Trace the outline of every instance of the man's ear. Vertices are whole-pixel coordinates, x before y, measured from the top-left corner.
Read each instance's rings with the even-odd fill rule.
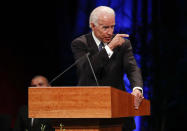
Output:
[[[95,28],[95,24],[93,23],[89,23],[91,24],[91,28],[94,29]]]

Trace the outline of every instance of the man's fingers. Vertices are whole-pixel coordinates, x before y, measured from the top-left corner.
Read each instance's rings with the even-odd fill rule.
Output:
[[[127,34],[118,34],[119,37],[129,37],[129,35]]]

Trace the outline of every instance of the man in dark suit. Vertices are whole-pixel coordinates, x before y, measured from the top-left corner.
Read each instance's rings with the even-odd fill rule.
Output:
[[[18,114],[13,131],[42,131],[41,128],[45,129],[43,130],[46,131],[53,131],[52,127],[50,125],[50,121],[47,119],[40,119],[28,118],[28,106],[24,105],[25,106],[22,106],[19,110]],[[34,77],[33,78],[31,81],[31,86],[34,87],[48,87],[49,85],[47,78],[43,76],[39,75]]]
[[[14,129],[12,130],[15,131],[42,131],[41,129],[43,126],[44,131],[53,131],[52,127],[50,125],[50,121],[47,119],[38,119],[28,118],[28,106],[24,105],[25,106],[22,106],[19,110],[15,125]]]
[[[137,109],[143,98],[143,83],[141,73],[136,63],[136,61],[133,55],[133,52],[131,44],[129,40],[124,38],[129,36],[126,34],[118,34],[114,35],[113,33],[115,24],[115,14],[114,10],[109,7],[101,6],[96,8],[91,12],[90,17],[89,23],[92,30],[92,32],[81,36],[72,41],[71,47],[74,54],[75,59],[77,60],[82,57],[80,61],[78,62],[77,67],[78,79],[79,77],[78,86],[93,86],[97,85],[97,80],[99,85],[100,86],[111,86],[125,91],[125,87],[123,78],[125,72],[130,81],[132,89],[132,94],[137,97],[136,107]],[[134,121],[130,117],[129,120],[125,123],[129,123],[126,125],[126,130],[131,130],[135,128]],[[81,56],[86,56],[86,53],[89,58],[97,79],[95,81],[95,78],[93,74],[87,58]]]

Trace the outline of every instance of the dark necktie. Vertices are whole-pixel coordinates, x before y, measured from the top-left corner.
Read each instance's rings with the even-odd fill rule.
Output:
[[[99,45],[99,51],[101,51],[104,46],[105,45],[101,42]]]

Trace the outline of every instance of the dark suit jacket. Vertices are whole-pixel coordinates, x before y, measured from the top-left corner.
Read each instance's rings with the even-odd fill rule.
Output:
[[[125,90],[124,79],[123,81],[124,73],[126,73],[129,80],[130,80],[131,86],[132,87],[143,87],[143,83],[141,74],[140,70],[137,65],[133,53],[132,47],[130,41],[127,39],[125,39],[125,43],[121,46],[114,49],[114,52],[110,59],[105,49],[104,48],[100,51],[99,51],[91,33],[88,34],[84,35],[83,35],[73,40],[71,45],[72,51],[76,60],[79,60],[78,64],[77,62],[78,83],[79,86],[95,86],[97,85],[87,59],[85,54],[89,53],[89,57],[100,86],[112,86],[119,89],[124,90]],[[135,123],[133,118],[126,118],[124,122],[124,130],[131,130],[135,128]]]
[[[132,47],[130,41],[127,39],[125,39],[125,43],[120,47],[118,47],[113,50],[114,52],[111,58],[109,58],[107,53],[105,49],[103,49],[99,52],[98,48],[95,42],[91,33],[84,35],[77,38],[72,42],[72,51],[76,60],[83,56],[87,53],[89,52],[90,53],[89,57],[100,86],[111,86],[115,87],[119,89],[125,90],[124,79],[123,81],[124,73],[127,73],[127,76],[130,81],[132,87],[138,86],[142,88],[143,84],[141,73],[140,70],[137,65],[134,57]],[[92,86],[96,85],[96,83],[90,67],[88,61],[84,56],[78,63],[78,69],[77,69],[79,81],[78,80],[78,85],[83,86]]]
[[[28,118],[28,108],[25,104],[25,106],[22,106],[19,111],[18,114],[15,124],[13,131],[41,131],[41,124],[46,125],[45,131],[52,131],[55,130],[51,128],[53,127],[50,126],[50,121],[47,119],[34,119],[33,125],[31,127],[31,118]]]

